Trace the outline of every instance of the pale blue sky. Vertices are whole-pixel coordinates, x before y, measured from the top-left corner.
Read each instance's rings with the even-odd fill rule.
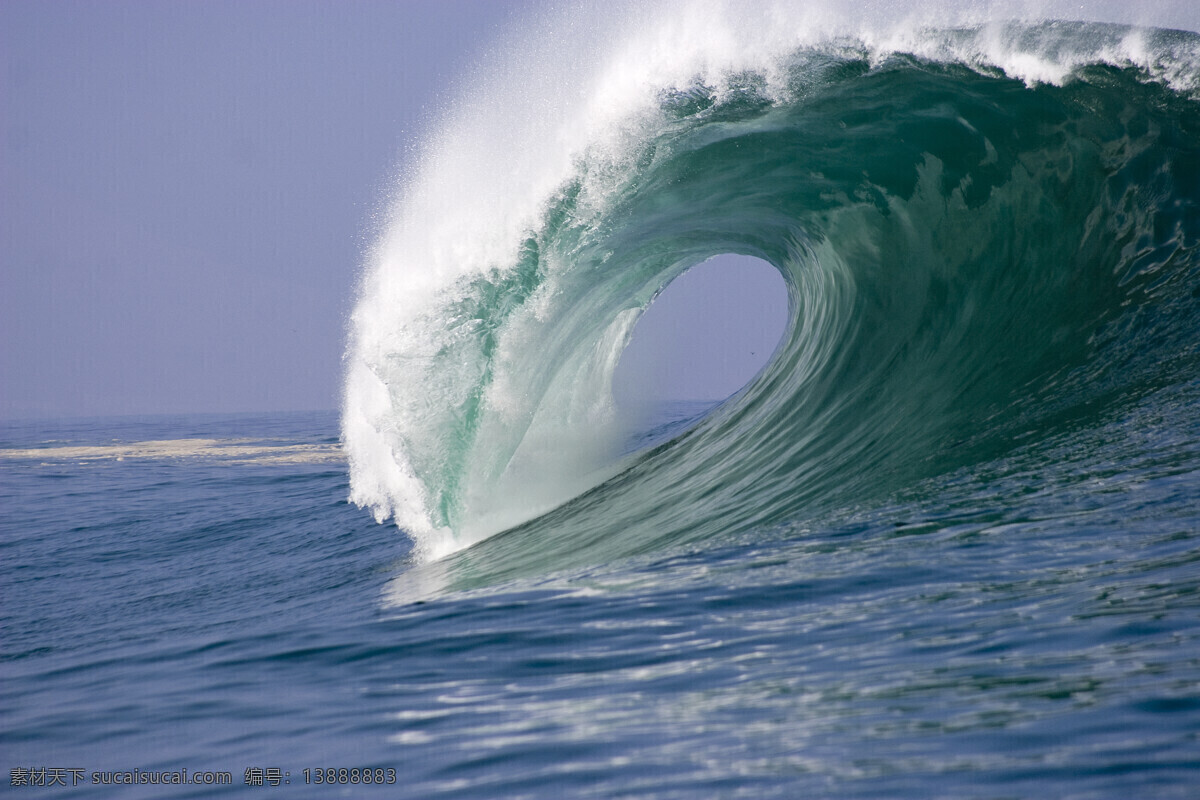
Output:
[[[29,2],[0,2],[0,197],[0,417],[333,408],[338,404],[345,321],[365,246],[373,237],[371,218],[429,114],[444,100],[454,79],[511,14],[511,4],[446,0],[391,2]]]
[[[787,288],[780,273],[765,261],[747,256],[723,254],[696,266],[671,283],[642,316],[614,377],[614,395],[619,405],[630,409],[671,400],[720,400],[741,389],[766,363],[787,328]]]

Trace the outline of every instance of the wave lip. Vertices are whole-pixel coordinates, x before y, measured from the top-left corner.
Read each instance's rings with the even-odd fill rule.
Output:
[[[1008,447],[1195,373],[1200,174],[1199,36],[1183,32],[1064,22],[820,34],[776,16],[765,46],[749,47],[752,23],[718,16],[703,32],[684,19],[647,24],[608,43],[609,55],[644,51],[645,59],[592,57],[598,66],[580,79],[583,99],[568,103],[556,85],[551,112],[526,122],[530,98],[507,105],[512,93],[489,94],[474,127],[453,118],[411,185],[368,269],[352,327],[343,427],[355,501],[413,534],[423,555],[438,557],[546,513],[533,527],[571,531],[551,546],[563,559],[604,557],[786,522],[815,509],[860,503],[931,474],[994,456]],[[692,265],[726,251],[773,263],[788,284],[792,323],[771,363],[749,386],[686,433],[640,454],[622,457],[623,423],[611,395],[612,374],[637,319],[658,291]],[[511,165],[509,182],[492,179],[497,164]]]

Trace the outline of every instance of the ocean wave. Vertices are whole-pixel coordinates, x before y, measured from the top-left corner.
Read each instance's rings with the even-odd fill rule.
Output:
[[[855,509],[907,487],[1097,421],[1160,389],[1195,381],[1200,351],[1200,35],[1099,23],[1045,22],[930,27],[909,21],[867,30],[770,9],[738,16],[727,10],[706,17],[636,14],[584,59],[540,67],[548,82],[498,89],[495,80],[444,120],[370,259],[352,322],[343,423],[354,501],[399,524],[429,560],[516,528],[491,555],[503,563],[509,549],[537,548],[542,567],[603,561],[669,546],[776,528],[834,508]],[[759,257],[779,269],[788,287],[791,323],[771,362],[742,391],[666,442],[625,455],[626,425],[612,399],[612,374],[640,316],[659,291],[690,267],[722,252]]]

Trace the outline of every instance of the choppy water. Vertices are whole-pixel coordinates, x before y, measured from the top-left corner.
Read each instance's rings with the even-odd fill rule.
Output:
[[[97,454],[120,440],[249,439],[281,450],[336,442],[333,416],[206,418],[5,426],[0,472],[3,578],[2,748],[7,768],[81,768],[86,771],[220,771],[232,774],[232,786],[63,787],[23,791],[45,797],[166,797],[246,795],[329,796],[328,788],[304,783],[305,768],[393,768],[400,778],[389,788],[347,785],[347,797],[1189,797],[1200,779],[1196,737],[1200,726],[1200,428],[1195,411],[1200,385],[1160,391],[1101,422],[908,487],[883,502],[836,513],[817,523],[750,533],[717,544],[663,549],[621,561],[450,591],[445,581],[469,582],[469,561],[446,574],[411,562],[407,541],[347,504],[346,467],[323,450],[284,460],[206,454],[180,444],[182,455],[135,457],[124,446],[91,459],[9,456],[27,447],[87,445]],[[291,782],[287,790],[245,785],[246,768],[280,769]],[[491,547],[520,547],[520,537],[492,539]]]

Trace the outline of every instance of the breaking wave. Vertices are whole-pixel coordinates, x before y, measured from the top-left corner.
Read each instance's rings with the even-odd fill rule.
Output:
[[[522,545],[495,549],[499,564],[532,547],[542,567],[594,563],[673,545],[785,526],[831,509],[854,508],[921,481],[1096,422],[1160,388],[1195,382],[1200,374],[1200,35],[1112,24],[1055,21],[928,25],[890,19],[870,28],[835,15],[707,4],[630,13],[607,27],[562,16],[533,26],[528,38],[559,43],[521,48],[446,113],[371,254],[351,324],[343,425],[354,500],[412,535],[423,558],[434,559],[515,527]],[[755,256],[779,269],[789,295],[789,327],[768,365],[740,392],[664,442],[626,454],[630,422],[612,400],[612,374],[639,318],[659,291],[692,266],[722,252]]]

